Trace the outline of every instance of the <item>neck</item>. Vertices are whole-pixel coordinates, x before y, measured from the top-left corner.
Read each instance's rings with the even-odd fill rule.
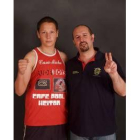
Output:
[[[95,57],[96,53],[96,51],[94,49],[93,47],[93,49],[86,52],[80,52],[80,57],[79,55],[80,60],[84,62],[85,63],[86,63],[91,59],[94,57]]]
[[[51,55],[55,53],[55,47],[48,47],[40,46],[39,49],[43,52],[47,54]]]

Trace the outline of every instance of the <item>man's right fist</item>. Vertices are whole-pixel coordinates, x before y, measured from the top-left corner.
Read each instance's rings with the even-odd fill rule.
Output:
[[[23,75],[25,72],[27,68],[28,62],[28,60],[26,59],[20,59],[18,62],[18,72]]]

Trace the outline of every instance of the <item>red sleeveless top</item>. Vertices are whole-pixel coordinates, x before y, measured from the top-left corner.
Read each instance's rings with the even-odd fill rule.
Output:
[[[65,124],[67,121],[66,97],[65,74],[65,65],[59,54],[58,50],[55,50],[55,54],[51,55],[48,55],[42,52],[39,48],[35,48],[34,50],[36,54],[36,63],[35,68],[32,73],[31,76],[27,90],[25,101],[25,125],[34,126],[41,126],[56,125]]]

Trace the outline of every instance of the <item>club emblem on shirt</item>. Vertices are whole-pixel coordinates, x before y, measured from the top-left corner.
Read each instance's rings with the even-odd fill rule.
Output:
[[[65,92],[66,90],[65,80],[61,78],[55,78],[54,81],[54,92]]]
[[[94,76],[98,76],[101,72],[101,69],[99,68],[94,68]]]

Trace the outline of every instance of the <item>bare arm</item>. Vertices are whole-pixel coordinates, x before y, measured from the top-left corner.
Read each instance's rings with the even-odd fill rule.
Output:
[[[67,56],[64,52],[60,52],[60,55],[63,61],[66,62],[68,60]]]
[[[105,71],[109,74],[111,78],[113,83],[113,87],[116,93],[120,95],[121,96],[125,96],[126,94],[126,84],[125,82],[121,77],[117,71],[117,64],[112,60],[112,56],[111,53],[107,54],[106,52],[105,56],[106,60],[105,68],[104,66]]]
[[[26,90],[27,87],[30,79],[33,67],[35,63],[35,53],[32,51],[28,53],[24,58],[24,59],[19,60],[18,63],[18,72],[17,77],[15,83],[15,91],[18,96],[19,96],[23,95]]]

